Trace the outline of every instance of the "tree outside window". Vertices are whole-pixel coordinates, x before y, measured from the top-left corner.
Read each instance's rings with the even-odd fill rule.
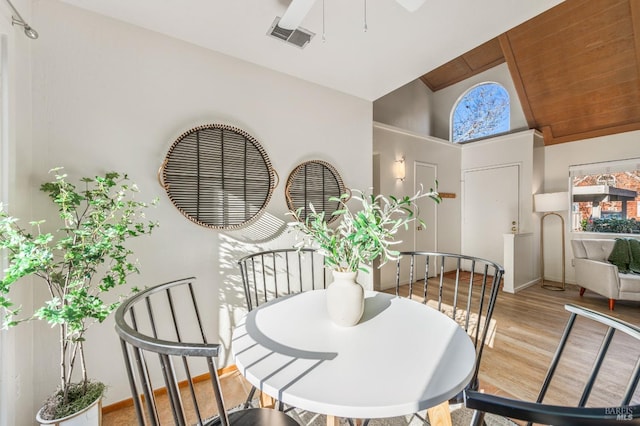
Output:
[[[612,172],[572,175],[572,196],[573,200],[572,215],[572,231],[578,231],[630,234],[640,234],[639,208],[640,200],[640,170],[631,165],[628,170]]]
[[[460,99],[454,108],[451,121],[452,125],[451,134],[451,140],[455,143],[464,142],[510,131],[510,102],[508,93],[499,83],[483,83],[468,90]]]

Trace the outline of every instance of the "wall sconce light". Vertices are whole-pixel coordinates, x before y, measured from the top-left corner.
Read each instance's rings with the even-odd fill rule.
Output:
[[[404,156],[399,159],[394,161],[393,170],[394,177],[398,180],[402,182],[405,180],[406,173],[406,169],[405,158]]]
[[[12,15],[12,25],[18,25],[24,27],[24,32],[27,37],[31,39],[38,39],[39,35],[36,30],[35,30],[25,21],[11,2],[10,0],[7,0],[7,2],[13,11],[14,15]]]

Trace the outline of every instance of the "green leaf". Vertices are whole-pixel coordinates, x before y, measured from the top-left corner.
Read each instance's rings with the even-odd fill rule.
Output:
[[[410,221],[417,220],[415,201],[422,197],[437,198],[437,193],[423,193],[419,191],[412,197],[406,196],[400,197],[369,194],[359,190],[352,190],[352,198],[347,193],[336,198],[332,196],[329,200],[340,204],[330,217],[341,217],[336,227],[329,227],[325,220],[325,211],[316,211],[311,204],[306,220],[291,224],[291,229],[299,234],[295,237],[300,240],[294,246],[298,248],[308,246],[319,247],[326,260],[326,266],[333,269],[354,271],[360,268],[362,263],[368,263],[379,258],[382,264],[397,257],[400,252],[388,249],[390,245],[399,243],[393,239],[399,228],[408,229]],[[288,213],[299,219],[300,210]],[[360,203],[359,209],[352,209],[355,201]],[[349,197],[352,201],[347,204]]]
[[[35,220],[28,223],[34,233],[21,228],[17,219],[9,216],[0,205],[0,247],[5,249],[7,267],[0,283],[0,310],[4,318],[3,327],[10,327],[34,319],[44,320],[53,326],[65,325],[68,330],[60,343],[71,342],[81,344],[85,341],[84,334],[91,324],[104,321],[119,305],[111,300],[102,300],[113,288],[125,284],[129,275],[138,272],[137,263],[129,258],[134,254],[125,244],[128,239],[151,233],[158,226],[157,222],[146,219],[144,212],[149,205],[135,200],[133,195],[139,191],[136,185],[129,182],[126,174],[110,172],[102,176],[80,178],[78,187],[69,181],[60,167],[51,171],[55,176],[52,181],[43,183],[40,188],[54,204],[59,213],[60,223],[55,232],[40,232],[44,220]],[[22,279],[32,274],[35,280],[42,280],[52,296],[36,305],[33,311],[22,316],[20,309],[16,309],[9,295],[14,286],[31,284],[30,280]],[[157,204],[156,198],[150,205]]]

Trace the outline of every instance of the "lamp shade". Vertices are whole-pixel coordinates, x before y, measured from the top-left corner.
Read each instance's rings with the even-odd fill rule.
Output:
[[[534,194],[534,204],[536,212],[551,212],[564,211],[569,209],[569,192],[557,192],[553,193]]]

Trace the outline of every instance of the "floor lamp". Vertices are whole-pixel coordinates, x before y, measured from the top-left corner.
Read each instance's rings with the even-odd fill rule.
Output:
[[[535,212],[544,213],[541,218],[540,227],[540,254],[541,276],[541,286],[547,289],[561,291],[565,290],[565,234],[564,217],[557,212],[568,210],[568,202],[569,196],[568,192],[554,192],[556,193],[534,194]],[[561,248],[562,252],[562,278],[561,285],[545,284],[544,271],[544,219],[550,215],[554,215],[559,217],[561,221],[561,238],[562,244]]]

